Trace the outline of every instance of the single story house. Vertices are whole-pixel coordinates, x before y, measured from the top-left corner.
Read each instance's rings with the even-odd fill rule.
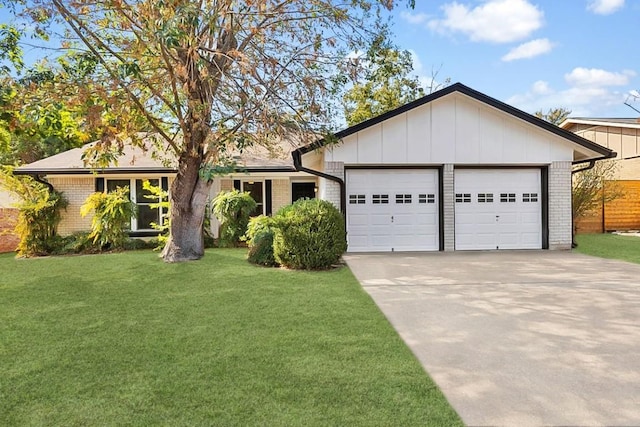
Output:
[[[598,232],[640,230],[640,118],[591,118],[577,117],[567,119],[559,126],[584,138],[615,151],[617,155],[614,159],[617,164],[617,169],[615,179],[615,188],[621,192],[621,197],[605,202],[605,198],[600,206],[576,223],[578,232]]]
[[[571,171],[574,164],[616,156],[611,150],[458,83],[382,115],[336,133],[337,143],[325,140],[290,150],[277,158],[267,158],[260,152],[247,153],[239,160],[244,169],[227,177],[216,178],[211,191],[212,198],[221,190],[235,188],[250,192],[259,203],[259,213],[269,214],[299,198],[316,196],[334,203],[345,213],[349,251],[410,251],[524,249],[569,249],[571,245]],[[141,181],[149,178],[166,188],[175,174],[175,168],[163,165],[141,150],[131,149],[117,166],[95,171],[86,168],[81,161],[82,149],[76,149],[18,168],[16,172],[38,176],[66,195],[70,203],[58,232],[63,234],[89,229],[90,219],[79,216],[80,206],[92,191],[107,191],[117,185],[130,184],[132,197],[141,212],[137,220],[132,221],[132,235],[150,235],[149,223],[164,214],[148,210],[148,200],[142,197]]]

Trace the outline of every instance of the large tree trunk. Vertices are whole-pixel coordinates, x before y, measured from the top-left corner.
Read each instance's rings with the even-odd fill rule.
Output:
[[[203,222],[207,204],[209,190],[211,183],[199,176],[200,162],[200,157],[186,154],[180,158],[178,174],[171,187],[170,198],[170,215],[171,221],[169,239],[161,255],[165,262],[178,262],[201,259],[204,254]]]

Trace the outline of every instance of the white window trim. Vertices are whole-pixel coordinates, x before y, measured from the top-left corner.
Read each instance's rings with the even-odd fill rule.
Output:
[[[108,193],[108,181],[120,181],[129,180],[129,193],[130,199],[134,204],[139,205],[135,202],[137,198],[136,181],[139,180],[143,181],[148,180],[157,179],[160,186],[162,185],[162,178],[167,178],[169,181],[169,176],[158,176],[139,178],[112,176],[105,176],[104,192]],[[139,232],[158,231],[151,228],[138,228],[138,217],[132,216],[130,223],[130,231],[135,232]],[[161,206],[159,209],[159,217],[160,221],[164,221],[164,219],[168,214]]]

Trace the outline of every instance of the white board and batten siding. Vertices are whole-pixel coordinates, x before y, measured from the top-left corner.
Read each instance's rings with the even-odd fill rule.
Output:
[[[343,143],[325,150],[325,161],[343,162],[347,165],[439,165],[447,163],[461,165],[542,165],[557,161],[573,161],[573,148],[570,143],[559,136],[552,134],[463,94],[454,93],[395,116],[343,138]]]
[[[352,169],[346,171],[347,205],[347,228],[348,248],[350,252],[434,251],[439,249],[438,171],[433,169],[408,170]]]

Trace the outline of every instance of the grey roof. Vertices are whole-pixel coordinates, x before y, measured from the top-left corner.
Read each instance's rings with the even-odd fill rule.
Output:
[[[116,174],[173,173],[177,172],[175,158],[161,159],[153,156],[151,150],[131,145],[125,145],[121,156],[117,159],[117,163],[105,168],[93,168],[85,164],[82,157],[86,149],[97,143],[93,142],[82,147],[69,150],[32,163],[21,166],[15,169],[16,174],[37,175],[88,174],[92,173],[109,174]],[[291,152],[296,147],[289,143],[283,142],[267,149],[261,146],[248,147],[232,156],[238,165],[238,171],[259,172],[286,172],[295,171],[292,161]]]

